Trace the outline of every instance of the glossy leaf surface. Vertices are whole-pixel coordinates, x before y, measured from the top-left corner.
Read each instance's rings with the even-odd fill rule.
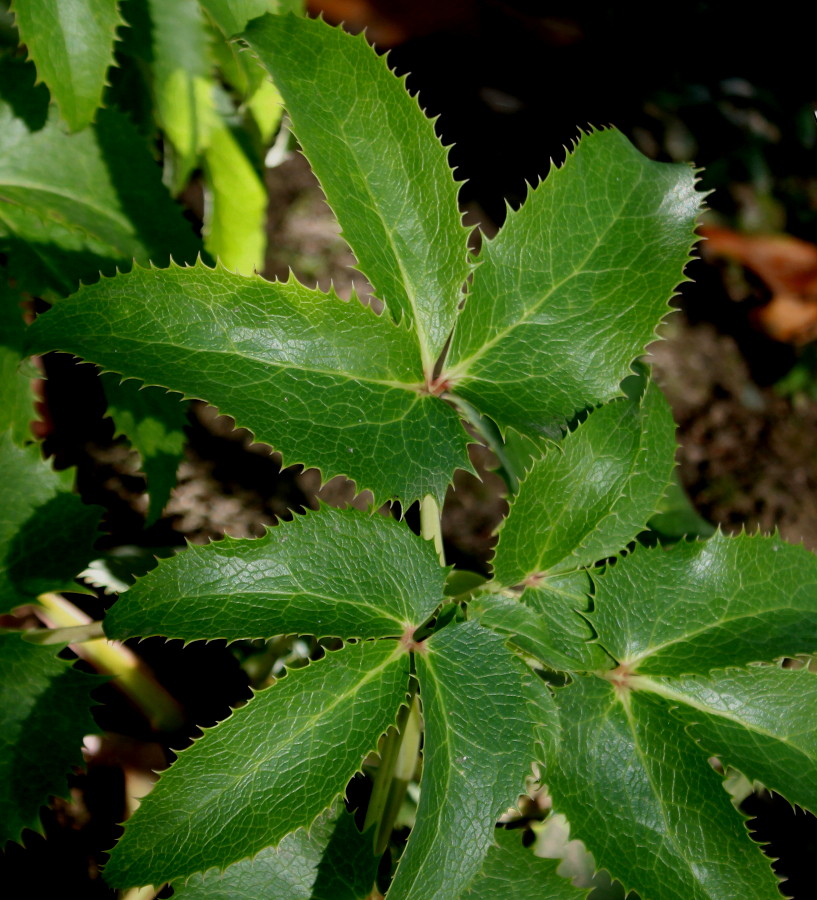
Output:
[[[649,162],[619,133],[610,129],[584,135],[561,167],[552,169],[546,180],[531,191],[522,206],[509,214],[497,237],[485,243],[465,307],[457,324],[444,374],[458,392],[504,428],[511,425],[523,433],[544,433],[586,407],[614,398],[634,359],[641,353],[664,315],[694,241],[693,228],[701,197],[694,190],[695,174],[689,166]]]
[[[409,332],[361,305],[303,287],[295,281],[270,283],[256,277],[247,278],[199,265],[192,269],[142,270],[89,286],[58,304],[30,327],[32,353],[58,349],[73,353],[118,373],[210,402],[262,441],[282,449],[285,463],[320,467],[326,477],[344,474],[374,493],[377,503],[396,495],[407,502],[431,494],[440,500],[456,466],[470,467],[465,449],[468,439],[454,411],[444,402],[419,390],[421,371],[416,346]]]
[[[255,20],[244,35],[280,90],[297,137],[362,269],[395,319],[407,318],[416,331],[425,373],[430,377],[432,368],[452,328],[469,268],[465,231],[456,205],[457,187],[431,122],[362,36],[353,37],[320,21],[288,15]]]
[[[806,668],[799,670],[783,669],[776,666],[754,666],[746,668],[712,672],[709,676],[692,676],[676,679],[653,677],[644,679],[639,688],[655,692],[671,703],[678,703],[676,712],[689,726],[689,733],[699,741],[706,752],[719,758],[724,764],[739,769],[748,779],[758,781],[806,809],[813,811],[817,808],[817,676]]]
[[[379,516],[325,507],[272,528],[261,539],[241,540],[229,538],[201,547],[190,546],[186,552],[166,561],[134,585],[114,606],[104,621],[107,635],[118,639],[157,634],[186,640],[222,638],[229,640],[273,637],[283,633],[343,637],[400,637],[407,627],[419,627],[443,600],[445,570],[439,564],[433,545],[412,534],[404,524]],[[316,565],[316,548],[320,548],[320,565]],[[365,569],[359,562],[368,559]]]
[[[39,810],[53,796],[68,797],[67,778],[73,767],[82,764],[81,746],[83,737],[98,730],[89,712],[90,692],[104,680],[77,670],[72,663],[57,656],[60,647],[42,647],[23,641],[19,632],[0,633],[0,849],[8,840],[19,841],[23,827],[40,831]]]
[[[719,532],[707,541],[678,544],[669,549],[637,549],[596,578],[595,611],[590,617],[603,645],[616,659],[643,674],[653,673],[662,675],[705,674],[713,669],[817,651],[817,557],[803,548],[786,543],[778,537],[748,536],[727,537]]]
[[[297,669],[255,697],[182,753],[133,815],[105,870],[105,878],[112,886],[156,885],[214,867],[221,869],[277,843],[295,829],[309,826],[337,797],[394,718],[406,695],[409,657],[394,641],[350,644],[303,669]]]
[[[637,691],[627,692],[621,700],[610,683],[590,675],[557,692],[562,724],[561,752],[549,782],[556,810],[565,813],[572,826],[571,834],[584,841],[599,867],[605,868],[628,889],[635,889],[644,900],[778,900],[777,881],[759,847],[750,840],[744,824],[703,751],[669,713],[669,707],[658,698]]]
[[[30,57],[37,67],[38,79],[47,85],[59,108],[61,115],[72,131],[78,131],[89,124],[101,102],[108,68],[112,64],[116,27],[122,23],[115,0],[14,0],[12,7],[21,42],[26,44]]]
[[[101,512],[101,507],[85,505],[72,491],[73,473],[69,470],[56,473],[42,457],[38,446],[18,447],[13,443],[10,432],[0,436],[0,482],[3,486],[3,505],[0,511],[0,612],[7,612],[20,604],[32,602],[38,594],[48,591],[79,590],[73,580],[87,565],[94,555],[93,545]]]
[[[492,843],[496,818],[515,804],[538,754],[533,742],[533,730],[547,714],[532,699],[530,683],[534,676],[504,647],[502,638],[472,622],[443,628],[426,642],[427,652],[415,654],[425,726],[424,761],[417,821],[389,892],[390,900],[432,896],[439,900],[455,900],[478,873]],[[556,720],[551,700],[550,721],[540,724],[555,729]]]
[[[668,486],[674,465],[675,427],[668,405],[657,387],[650,383],[642,400],[618,399],[591,412],[586,420],[533,464],[512,504],[509,515],[502,524],[493,566],[497,582],[508,586],[521,583],[530,576],[542,577],[590,565],[619,551],[645,527]]]
[[[175,883],[173,896],[183,900],[258,900],[262,898],[285,898],[289,900],[368,900],[376,874],[378,859],[372,853],[371,839],[357,832],[353,817],[344,811],[331,815],[325,814],[316,821],[308,832],[302,829],[286,836],[277,847],[267,847],[253,858],[234,863],[223,872],[211,871],[205,874],[192,876],[187,883]]]

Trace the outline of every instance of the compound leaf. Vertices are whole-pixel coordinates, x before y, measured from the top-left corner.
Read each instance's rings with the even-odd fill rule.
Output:
[[[116,0],[14,0],[11,7],[20,36],[37,68],[39,79],[47,85],[59,108],[61,115],[72,131],[79,131],[89,124],[101,102],[108,68],[112,64],[116,27],[123,24],[118,11]]]
[[[309,825],[335,800],[396,715],[399,705],[405,701],[410,657],[392,640],[351,644],[302,669],[297,669],[252,699],[183,752],[130,819],[105,871],[106,880],[113,886],[157,885],[215,867],[221,869],[279,843],[288,833]]]
[[[7,612],[19,605],[30,602],[45,591],[80,590],[73,580],[94,556],[93,546],[101,513],[100,507],[86,505],[72,492],[73,474],[69,471],[56,472],[43,460],[38,446],[17,447],[9,431],[0,436],[0,482],[4,485],[3,506],[0,512],[0,612]]]
[[[425,726],[423,774],[417,820],[389,892],[389,900],[432,897],[436,900],[456,900],[479,871],[493,841],[496,818],[516,803],[537,752],[531,735],[538,720],[544,719],[543,709],[532,698],[531,681],[535,676],[505,648],[503,639],[473,622],[445,627],[428,639],[425,652],[415,654]]]
[[[556,870],[560,860],[543,859],[535,856],[531,849],[523,846],[521,839],[522,832],[496,828],[493,844],[489,850],[480,873],[463,896],[463,900],[496,900],[500,898],[514,898],[518,900],[580,900],[588,895],[589,889],[575,888],[570,881],[558,875]]]
[[[556,809],[567,814],[572,834],[584,841],[599,867],[605,868],[629,890],[635,890],[645,900],[780,900],[776,879],[757,845],[751,841],[718,776],[701,750],[660,699],[639,691],[626,691],[621,699],[610,683],[593,676],[584,676],[556,694],[562,721],[562,741],[557,765],[547,778]]]
[[[33,353],[56,349],[72,352],[117,373],[212,403],[264,442],[283,449],[286,463],[320,467],[327,476],[343,474],[374,493],[376,503],[397,495],[407,503],[431,493],[440,503],[455,467],[469,468],[466,447],[468,439],[454,411],[438,398],[420,391],[421,368],[411,333],[358,304],[306,288],[295,281],[271,284],[258,277],[243,277],[199,264],[191,269],[143,270],[88,286],[53,307],[29,328]]]
[[[674,465],[675,428],[670,410],[659,389],[650,382],[641,400],[617,399],[591,412],[587,419],[532,466],[511,505],[510,513],[499,530],[499,541],[493,565],[497,582],[508,586],[521,583],[532,576],[539,581],[550,575],[590,565],[619,551],[645,527],[668,486]]]
[[[84,735],[99,731],[89,712],[91,704],[89,693],[105,679],[78,671],[69,661],[58,658],[59,646],[41,647],[22,640],[19,632],[0,633],[0,849],[9,840],[18,841],[23,827],[39,831],[39,808],[46,804],[51,795],[64,797],[68,795],[67,777],[73,767],[82,764],[81,746]]]
[[[266,638],[283,633],[343,637],[399,637],[408,626],[418,627],[442,601],[446,571],[439,564],[433,545],[412,534],[405,524],[379,516],[326,507],[270,529],[263,538],[246,540],[228,538],[202,547],[193,547],[160,565],[139,581],[115,604],[104,621],[107,635],[119,639],[157,634],[187,640],[221,638],[228,640]]]
[[[721,761],[812,812],[817,810],[817,725],[814,714],[817,704],[817,675],[805,668],[801,670],[782,669],[776,666],[755,666],[747,668],[713,672],[708,676],[692,676],[676,679],[653,677],[637,678],[639,688],[655,692],[677,706],[676,714],[690,724],[688,730],[708,754],[716,755]]]
[[[669,549],[639,547],[596,578],[595,611],[590,617],[601,642],[617,661],[643,674],[653,673],[662,675],[707,674],[710,670],[817,651],[817,557],[802,547],[788,544],[777,536],[728,536],[718,533],[706,541],[677,544]]]
[[[352,36],[321,21],[289,15],[264,17],[252,21],[244,35],[281,92],[296,135],[362,269],[396,320],[406,317],[416,330],[425,374],[429,379],[436,359],[451,332],[469,269],[465,231],[457,207],[457,187],[433,125],[422,113],[416,101],[361,36]]]
[[[258,900],[262,898],[285,898],[289,900],[366,900],[370,897],[379,859],[373,855],[371,840],[358,832],[352,816],[343,811],[322,815],[308,831],[301,829],[285,837],[277,847],[267,847],[256,856],[233,864],[223,872],[214,871],[192,876],[186,883],[175,883],[173,896],[179,900]]]
[[[687,261],[694,240],[693,229],[701,195],[694,190],[695,174],[691,167],[648,161],[616,130],[585,134],[560,169],[552,169],[546,180],[532,190],[519,210],[510,212],[496,238],[485,243],[469,294],[456,328],[443,378],[460,394],[504,428],[511,425],[523,433],[547,433],[580,410],[615,397],[634,360],[653,337]]]

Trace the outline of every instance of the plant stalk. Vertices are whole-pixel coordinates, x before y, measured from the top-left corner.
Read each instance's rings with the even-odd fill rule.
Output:
[[[91,664],[101,674],[113,676],[115,685],[129,698],[146,717],[153,728],[162,731],[174,731],[183,724],[184,719],[181,708],[176,701],[155,678],[146,665],[128,648],[118,641],[111,641],[104,638],[95,638],[90,640],[69,644],[71,650]],[[48,592],[38,596],[40,618],[50,627],[66,628],[92,625],[92,618],[59,594]]]
[[[409,783],[415,771],[420,742],[421,729],[418,700],[415,693],[408,706],[401,707],[396,725],[386,736],[381,754],[381,762],[376,774],[364,824],[364,832],[374,827],[373,843],[375,855],[382,855],[386,848]]]
[[[436,500],[433,496],[427,494],[423,499],[420,506],[421,536],[427,540],[433,540],[441,565],[445,566],[445,559],[441,523],[441,512]]]

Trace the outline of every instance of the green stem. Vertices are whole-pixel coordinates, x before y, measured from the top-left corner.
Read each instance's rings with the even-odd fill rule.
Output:
[[[387,733],[381,753],[381,762],[376,774],[364,824],[364,832],[374,827],[373,842],[375,855],[381,855],[386,848],[407,789],[416,767],[421,732],[418,701],[415,693],[408,706],[401,707],[396,726]]]

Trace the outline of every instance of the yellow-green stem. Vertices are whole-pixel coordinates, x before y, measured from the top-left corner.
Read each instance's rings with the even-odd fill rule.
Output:
[[[434,497],[427,494],[421,502],[420,509],[421,534],[424,539],[433,541],[442,565],[445,565],[441,524],[441,511]]]
[[[100,673],[113,676],[115,685],[143,712],[152,726],[159,730],[176,730],[183,722],[183,715],[180,707],[173,697],[162,687],[144,663],[131,651],[120,642],[98,638],[68,645],[76,654],[87,661]],[[65,628],[91,624],[93,619],[61,595],[49,592],[38,596],[40,618],[50,627]]]

